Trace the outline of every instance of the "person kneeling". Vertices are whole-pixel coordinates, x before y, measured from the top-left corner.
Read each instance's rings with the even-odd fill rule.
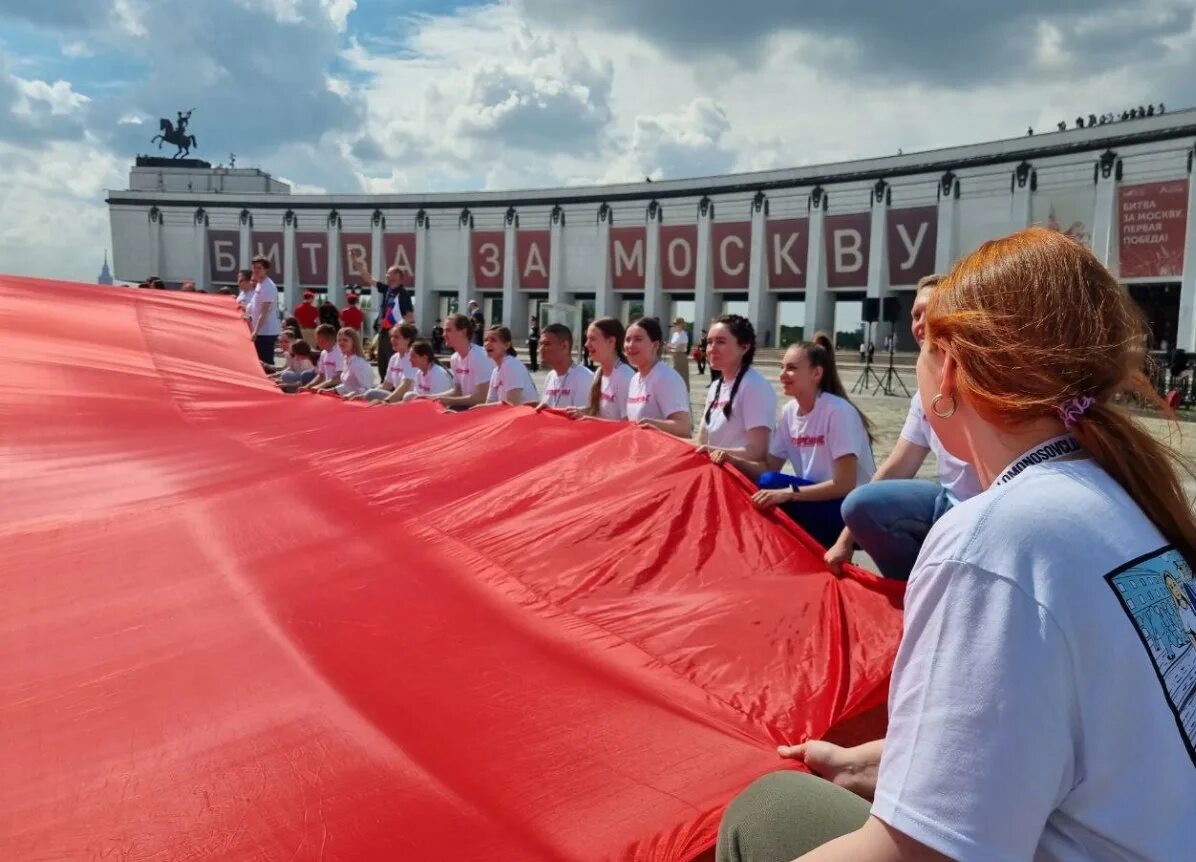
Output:
[[[715,462],[729,461],[758,483],[759,489],[752,501],[763,511],[778,506],[824,548],[834,543],[845,526],[840,511],[843,498],[858,485],[867,483],[875,470],[871,448],[872,438],[869,421],[848,398],[838,375],[829,338],[817,334],[814,341],[791,346],[784,355],[780,380],[784,393],[792,398],[784,407],[764,461],[752,461],[730,452],[710,454]],[[787,460],[793,464],[795,475],[779,472]]]

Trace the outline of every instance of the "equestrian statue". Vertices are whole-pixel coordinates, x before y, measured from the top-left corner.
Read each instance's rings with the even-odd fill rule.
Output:
[[[157,141],[160,150],[164,142],[174,144],[178,149],[172,158],[179,159],[189,155],[191,148],[197,146],[196,137],[187,133],[187,126],[194,109],[183,112],[178,112],[177,126],[167,118],[161,118],[160,123],[161,133],[151,138],[151,143]]]

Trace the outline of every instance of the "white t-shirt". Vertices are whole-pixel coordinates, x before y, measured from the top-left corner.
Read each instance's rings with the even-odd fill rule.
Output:
[[[975,496],[981,491],[980,481],[971,465],[955,457],[943,447],[925,415],[919,394],[915,392],[900,436],[909,442],[932,451],[935,457],[939,481],[954,504]]]
[[[255,289],[243,290],[239,292],[236,301],[237,305],[247,313],[251,313],[251,307],[255,294]]]
[[[279,316],[278,295],[277,287],[271,279],[267,277],[257,285],[251,305],[251,317],[256,327],[257,334],[261,336],[278,336],[282,330]],[[270,303],[270,307],[266,310],[263,318],[262,309],[266,303]]]
[[[690,411],[689,394],[684,381],[676,370],[663,362],[659,361],[653,364],[646,377],[635,371],[629,384],[626,402],[627,420],[635,422],[642,418],[665,419],[675,413],[684,411],[688,417]]]
[[[551,369],[546,376],[544,396],[541,403],[548,407],[586,407],[589,402],[589,396],[593,373],[584,367],[575,364],[570,366],[563,376]]]
[[[729,401],[734,384],[734,379],[725,379],[712,383],[709,388],[701,420],[707,428],[708,445],[725,449],[742,449],[748,445],[748,431],[755,428],[766,428],[771,432],[775,428],[777,396],[774,389],[759,371],[751,367],[743,373],[732,407],[732,415],[729,420],[723,411]]]
[[[506,393],[516,389],[522,390],[521,403],[538,403],[539,397],[534,382],[523,363],[517,357],[508,355],[503,360],[501,364],[495,367],[491,374],[487,398],[487,402],[498,402],[504,400]]]
[[[905,594],[904,633],[891,680],[888,730],[872,814],[896,829],[953,858],[979,862],[1096,862],[1192,859],[1196,781],[1196,638],[1182,632],[1180,596],[1192,585],[1191,570],[1124,491],[1093,459],[1040,462],[951,510],[929,531]]]
[[[683,352],[687,349],[688,343],[688,334],[683,330],[681,331],[674,331],[670,337],[669,344],[676,352]]]
[[[331,349],[322,350],[316,366],[318,374],[326,380],[330,380],[338,373],[343,372],[345,365],[343,354],[338,346],[334,345]]]
[[[779,423],[773,433],[769,451],[774,457],[786,459],[792,464],[797,476],[813,483],[828,481],[834,478],[834,460],[849,455],[857,456],[857,485],[867,484],[876,470],[867,432],[859,413],[849,401],[831,393],[820,392],[811,411],[805,416],[799,415],[797,401],[790,399],[783,408]]]
[[[453,381],[460,389],[461,394],[466,396],[472,395],[477,387],[488,383],[495,368],[495,364],[486,354],[482,347],[472,343],[467,354],[463,357],[454,350],[450,359],[450,370]]]
[[[428,372],[416,371],[415,382],[415,393],[424,396],[441,394],[450,391],[453,386],[451,375],[444,367],[438,364],[429,365]]]
[[[362,393],[371,388],[373,383],[373,368],[363,357],[354,355],[345,359],[341,382],[337,389],[341,395]]]
[[[391,357],[388,363],[387,370],[384,380],[391,385],[394,389],[398,389],[404,379],[414,380],[417,372],[415,368],[410,361],[410,351],[402,354],[395,352]]]
[[[634,369],[628,364],[623,362],[617,362],[610,375],[603,375],[600,386],[599,417],[610,420],[627,420],[627,402],[631,381],[635,375]]]

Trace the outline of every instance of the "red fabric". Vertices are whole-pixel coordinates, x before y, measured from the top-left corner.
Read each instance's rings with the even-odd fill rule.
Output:
[[[750,780],[780,766],[772,745],[821,734],[882,702],[900,630],[900,587],[857,572],[836,580],[789,522],[753,511],[744,482],[671,437],[625,424],[578,422],[516,406],[448,415],[429,404],[374,409],[312,395],[282,396],[263,377],[241,322],[220,297],[0,278],[0,342],[23,370],[0,381],[0,855],[1,859],[689,860],[712,844],[722,808]],[[49,295],[92,324],[64,329],[41,313]]]
[[[365,317],[360,308],[356,306],[348,306],[340,311],[340,318],[342,326],[355,329],[360,329]]]
[[[294,310],[293,315],[299,323],[302,328],[313,329],[318,325],[319,313],[315,305],[309,302],[305,301],[299,304]]]

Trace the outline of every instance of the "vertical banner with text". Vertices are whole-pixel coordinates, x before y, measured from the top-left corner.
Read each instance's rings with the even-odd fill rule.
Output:
[[[635,227],[611,227],[610,232],[610,269],[613,289],[625,291],[643,291],[645,281],[646,229],[643,225]]]
[[[662,225],[660,229],[660,265],[662,290],[671,291],[694,291],[697,253],[697,225]]]
[[[474,231],[471,236],[472,261],[475,287],[479,289],[501,289],[503,285],[503,275],[505,244],[505,235],[503,231]]]
[[[723,223],[715,222],[711,227],[712,262],[713,268],[713,286],[716,291],[747,291],[749,282],[749,259],[751,244],[751,222],[733,222]]]
[[[807,284],[805,270],[809,244],[808,229],[808,218],[773,219],[767,222],[765,255],[768,274],[768,288],[774,290],[804,290]]]
[[[1121,186],[1118,190],[1120,277],[1125,278],[1181,278],[1183,269],[1188,187],[1188,179],[1174,181]]]
[[[540,291],[547,291],[549,286],[549,266],[551,257],[550,234],[548,230],[520,230],[516,235],[517,264],[518,268],[516,282],[518,287],[525,290]]]
[[[891,210],[887,213],[887,226],[889,283],[896,286],[915,285],[922,277],[932,274],[934,270],[937,238],[938,209],[936,205]]]

